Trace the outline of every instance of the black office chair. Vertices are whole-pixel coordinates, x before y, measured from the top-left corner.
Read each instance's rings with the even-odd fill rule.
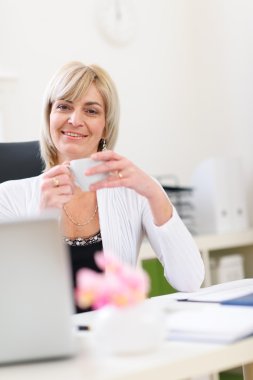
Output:
[[[23,142],[0,142],[0,183],[9,180],[26,178],[36,176],[42,173],[44,167],[43,162],[40,155],[40,147],[38,141],[27,141]]]

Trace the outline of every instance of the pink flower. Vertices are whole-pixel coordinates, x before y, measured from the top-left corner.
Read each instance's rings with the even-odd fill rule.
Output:
[[[77,282],[76,297],[78,305],[82,308],[91,307],[95,309],[109,304],[121,307],[133,305],[146,298],[149,288],[149,278],[145,271],[140,268],[137,269],[121,263],[118,259],[110,254],[104,254],[100,252],[95,255],[95,260],[99,268],[103,270],[101,274],[88,269],[81,269],[77,275]]]

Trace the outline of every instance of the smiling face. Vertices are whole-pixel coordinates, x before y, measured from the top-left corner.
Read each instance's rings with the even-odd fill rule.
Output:
[[[57,150],[58,163],[75,159],[87,157],[98,150],[99,141],[104,137],[105,129],[105,107],[102,97],[94,84],[91,84],[86,93],[76,100],[72,101],[66,100],[57,100],[53,102],[50,114],[50,132],[52,140]]]

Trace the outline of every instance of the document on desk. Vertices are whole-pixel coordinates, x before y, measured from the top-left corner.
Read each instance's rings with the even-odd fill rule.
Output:
[[[242,306],[253,307],[253,293],[249,293],[249,294],[242,296],[236,297],[231,299],[227,299],[227,300],[221,302],[221,304],[228,305],[233,305]]]
[[[208,304],[203,308],[194,310],[192,309],[167,314],[166,325],[167,323],[167,338],[171,340],[196,341],[212,343],[230,343],[244,338],[253,334],[253,308],[248,308],[237,306],[229,306],[217,304]]]
[[[228,282],[200,289],[198,292],[186,293],[177,293],[176,296],[177,300],[181,301],[204,302],[214,302],[218,303],[238,297],[241,297],[253,293],[253,278],[248,278],[250,279],[245,279],[233,281]]]

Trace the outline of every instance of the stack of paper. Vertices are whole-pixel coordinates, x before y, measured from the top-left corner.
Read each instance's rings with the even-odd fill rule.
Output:
[[[169,314],[167,318],[167,333],[168,339],[185,340],[190,340],[221,343],[229,343],[246,337],[253,334],[253,308],[248,308],[236,306],[231,306],[215,304],[211,304],[199,309],[200,308],[180,311]]]
[[[231,299],[236,297],[240,297],[248,294],[253,293],[253,278],[248,278],[250,279],[245,279],[233,281],[228,282],[200,289],[198,292],[186,293],[176,293],[175,295],[177,300],[184,301],[207,302],[220,302]]]
[[[241,296],[234,298],[225,300],[221,302],[221,304],[228,305],[233,305],[242,306],[253,307],[253,293],[248,294],[243,296]]]

